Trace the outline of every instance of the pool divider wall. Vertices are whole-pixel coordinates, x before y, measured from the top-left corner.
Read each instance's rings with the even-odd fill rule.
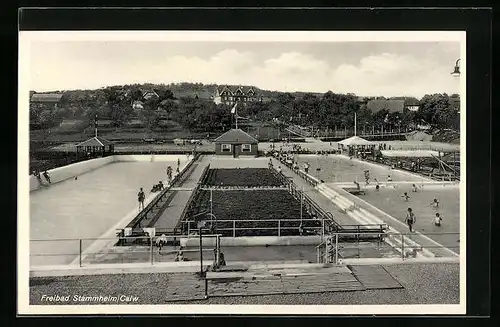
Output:
[[[243,168],[268,168],[269,158],[242,157],[240,158],[229,158],[218,156],[211,156],[210,161],[211,169],[220,169]]]
[[[92,159],[48,170],[51,179],[51,183],[57,183],[83,174],[113,162],[151,162],[174,161],[180,158],[183,163],[187,160],[187,155],[115,155],[102,158]],[[30,192],[37,190],[43,187],[35,176],[32,173],[29,177],[30,187]],[[42,180],[45,186],[46,182],[42,175]]]

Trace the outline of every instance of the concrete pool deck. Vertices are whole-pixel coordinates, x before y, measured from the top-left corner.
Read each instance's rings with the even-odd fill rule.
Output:
[[[342,305],[377,304],[460,304],[459,264],[455,263],[433,262],[425,262],[409,264],[379,264],[403,287],[398,289],[376,289],[345,292],[331,292],[318,290],[315,294],[301,293],[246,296],[244,293],[239,296],[223,297],[211,296],[209,287],[209,299],[204,299],[204,281],[195,275],[195,269],[199,269],[198,262],[192,262],[192,273],[168,272],[168,268],[163,268],[164,272],[156,271],[128,274],[118,271],[113,274],[58,276],[34,277],[30,278],[29,295],[31,305],[52,304],[42,300],[42,294],[57,294],[61,295],[74,294],[77,289],[82,296],[133,294],[138,297],[137,302],[129,304],[163,304],[179,300],[187,300],[186,304],[275,304],[302,304],[338,304]],[[211,313],[217,313],[217,307],[211,307]],[[89,304],[83,303],[69,302],[59,304]],[[105,302],[95,302],[91,304],[110,304]],[[357,269],[359,265],[352,263],[352,268]],[[297,277],[299,283],[302,278]],[[400,314],[406,312],[401,309]]]

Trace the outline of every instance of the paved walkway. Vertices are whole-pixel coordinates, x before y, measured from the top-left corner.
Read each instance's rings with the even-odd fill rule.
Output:
[[[334,216],[335,221],[341,225],[355,225],[359,223],[352,218],[345,214],[341,213],[339,208],[330,200],[322,194],[302,178],[296,174],[290,169],[284,165],[280,163],[276,158],[272,158],[274,167],[281,166],[283,174],[287,177],[291,177],[292,180],[299,189],[303,187],[305,193],[323,209],[327,212],[331,212]]]
[[[159,228],[171,229],[175,228],[188,201],[192,193],[192,189],[196,186],[205,168],[209,163],[209,159],[203,156],[198,161],[194,163],[195,166],[190,174],[180,187],[186,188],[186,191],[176,191],[174,196],[154,225],[154,227]]]

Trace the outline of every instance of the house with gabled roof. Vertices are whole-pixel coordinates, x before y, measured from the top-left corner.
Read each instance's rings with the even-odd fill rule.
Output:
[[[85,156],[94,157],[104,156],[108,155],[113,154],[114,150],[114,143],[101,137],[97,135],[81,143],[77,144],[77,153],[81,154]]]
[[[250,86],[247,90],[241,86],[237,87],[236,89],[232,89],[227,86],[223,86],[221,87],[217,87],[214,93],[213,99],[214,103],[219,104],[224,103],[222,104],[232,105],[236,103],[240,104],[245,105],[249,103],[258,101],[263,102],[263,97],[258,95],[254,88]]]
[[[159,96],[155,91],[151,89],[152,90],[143,90],[142,93],[143,99],[147,100],[153,97],[158,98],[159,98]]]
[[[36,103],[41,103],[45,104],[52,105],[56,108],[57,108],[59,103],[60,103],[63,96],[63,94],[61,93],[35,93],[31,96],[30,101]]]
[[[219,136],[215,141],[215,151],[216,155],[230,155],[236,158],[240,156],[257,156],[258,152],[258,140],[254,138],[245,132],[240,129],[232,129]]]

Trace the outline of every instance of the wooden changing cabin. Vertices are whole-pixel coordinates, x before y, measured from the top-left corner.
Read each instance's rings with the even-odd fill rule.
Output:
[[[114,152],[114,143],[112,142],[97,136],[92,138],[81,143],[77,145],[77,156],[80,157],[85,157],[85,156],[93,158],[98,157],[103,157],[108,155],[112,155]]]

